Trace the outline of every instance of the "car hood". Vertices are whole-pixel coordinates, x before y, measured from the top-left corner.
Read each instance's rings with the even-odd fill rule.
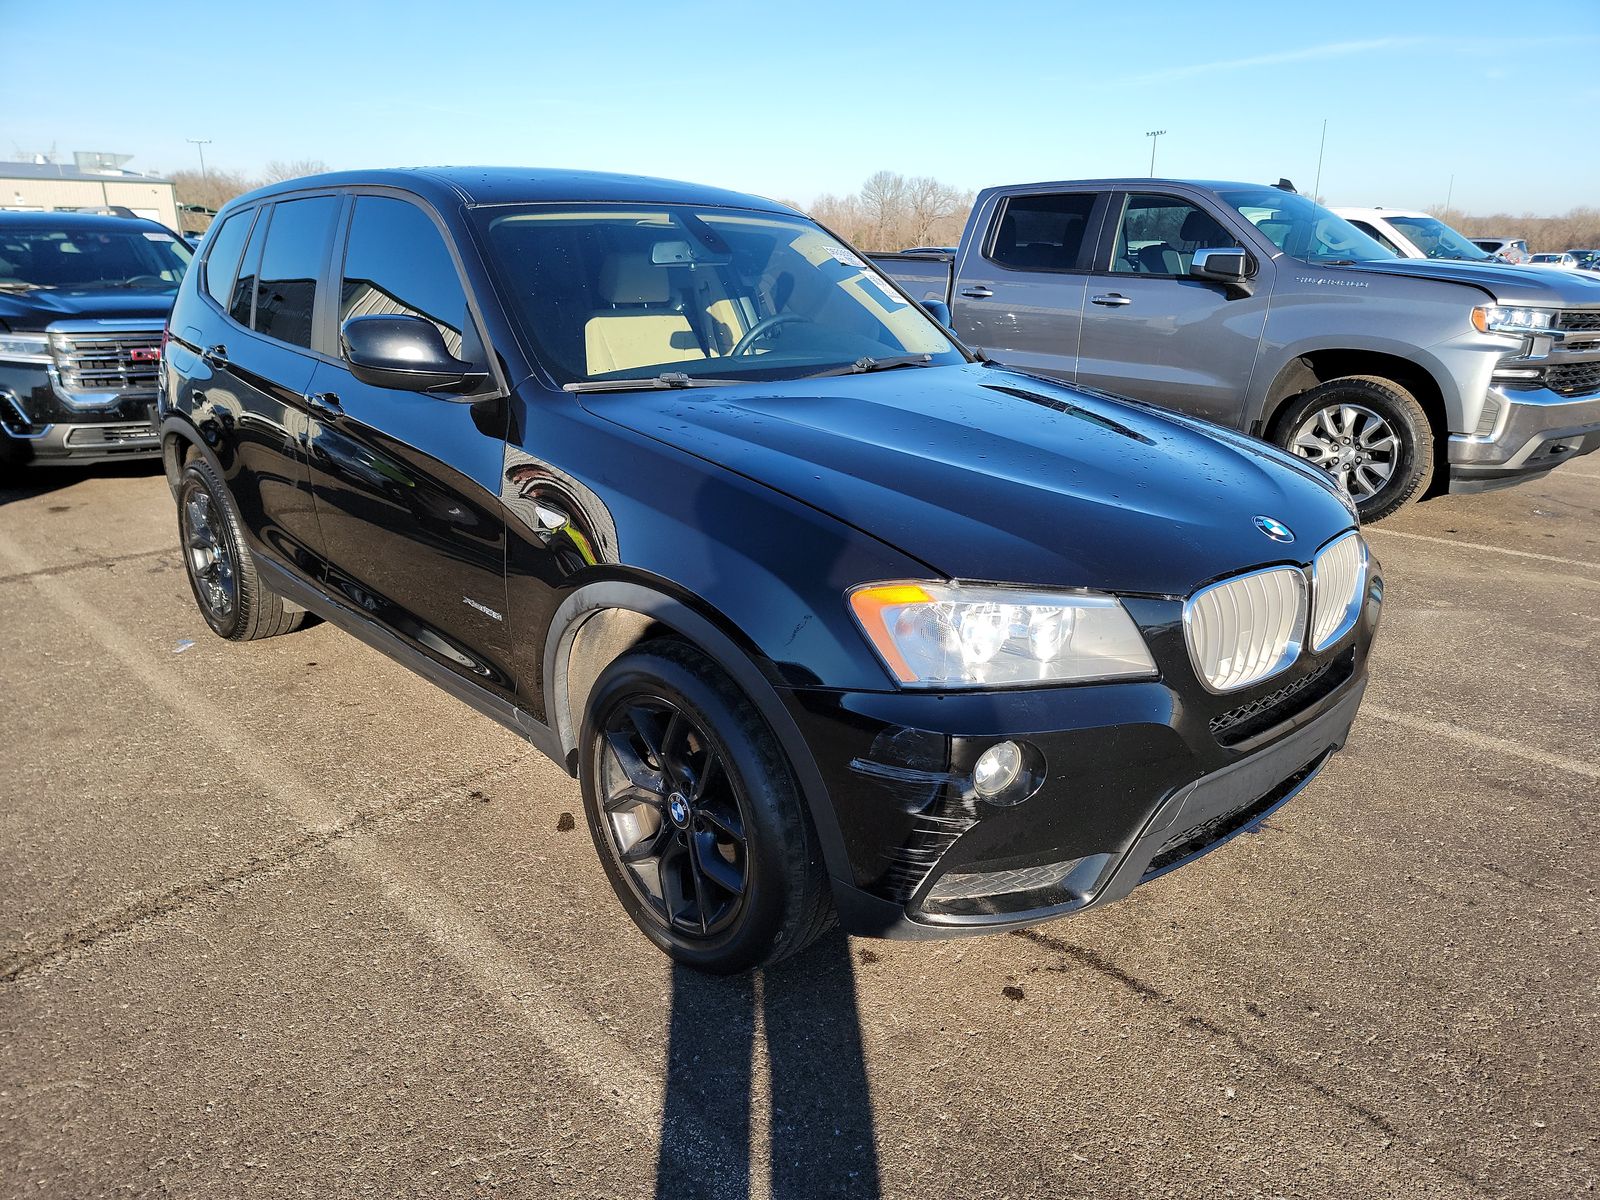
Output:
[[[0,291],[0,322],[14,332],[44,331],[53,321],[67,319],[165,319],[172,307],[176,293],[169,289],[51,289],[23,292]]]
[[[973,364],[820,379],[663,391],[584,394],[583,401],[597,415],[749,477],[865,531],[950,578],[1181,596],[1208,580],[1270,562],[1305,561],[1320,544],[1354,523],[1343,504],[1310,466],[1241,435],[1109,396],[1078,390],[1016,372]],[[1282,520],[1297,536],[1292,546],[1271,541],[1253,522],[1257,515]]]
[[[1487,292],[1501,303],[1514,304],[1581,306],[1600,306],[1600,280],[1589,280],[1575,273],[1508,264],[1485,264],[1466,261],[1398,258],[1358,263],[1346,270],[1438,280],[1475,286]]]

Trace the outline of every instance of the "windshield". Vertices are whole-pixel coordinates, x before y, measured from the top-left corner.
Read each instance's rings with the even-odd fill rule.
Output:
[[[57,226],[15,226],[8,224],[0,228],[0,289],[52,289],[75,290],[133,287],[175,291],[191,259],[191,250],[169,232],[135,224],[126,230],[99,225],[68,228]]]
[[[960,362],[965,358],[922,310],[905,299],[857,254],[803,218],[752,211],[691,206],[542,205],[482,208],[477,216],[509,308],[544,365],[561,385],[662,376],[732,380],[791,378],[862,366]]]
[[[1312,263],[1336,263],[1393,259],[1395,255],[1345,220],[1303,196],[1270,187],[1224,190],[1219,195],[1282,251],[1295,258]]]
[[[1428,259],[1490,261],[1492,257],[1463,235],[1435,218],[1389,215],[1385,218],[1410,240]]]

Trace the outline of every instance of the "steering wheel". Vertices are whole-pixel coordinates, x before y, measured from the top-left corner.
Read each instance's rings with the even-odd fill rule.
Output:
[[[800,322],[812,323],[809,318],[795,312],[780,312],[759,320],[743,335],[729,352],[729,357],[748,354],[755,342],[765,337],[773,330],[783,325]]]
[[[123,282],[123,286],[165,286],[168,281],[156,274],[142,274],[127,278]]]

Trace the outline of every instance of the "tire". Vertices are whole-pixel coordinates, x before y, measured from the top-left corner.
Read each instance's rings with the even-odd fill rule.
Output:
[[[1284,449],[1329,470],[1356,503],[1362,523],[1377,522],[1416,500],[1433,475],[1435,435],[1424,411],[1409,391],[1390,380],[1373,376],[1347,376],[1322,383],[1299,396],[1275,420],[1272,440]]]
[[[226,487],[208,463],[198,457],[182,468],[177,495],[180,543],[191,590],[202,615],[216,635],[232,641],[256,640],[288,633],[300,627],[307,615],[303,610],[289,610],[283,599],[260,579],[253,557],[246,544],[238,513]]]
[[[681,641],[664,639],[647,642],[618,658],[601,674],[590,693],[580,736],[580,783],[590,831],[611,885],[633,921],[658,948],[680,963],[712,974],[730,974],[768,965],[803,950],[833,924],[833,911],[820,849],[789,765],[774,736],[748,699],[707,655]]]

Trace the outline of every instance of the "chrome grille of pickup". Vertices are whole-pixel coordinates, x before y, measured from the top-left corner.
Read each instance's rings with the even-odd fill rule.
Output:
[[[1190,597],[1184,608],[1185,635],[1192,661],[1201,677],[1214,692],[1232,691],[1268,678],[1289,667],[1298,656],[1306,630],[1308,601],[1307,577],[1303,571],[1291,568],[1274,568],[1245,575],[1203,588]]]
[[[1580,396],[1600,390],[1600,360],[1550,365],[1545,368],[1545,382],[1549,389],[1566,396]]]
[[[158,331],[109,330],[104,332],[50,332],[49,342],[61,389],[67,393],[118,394],[156,390],[162,334]]]
[[[1600,309],[1593,310],[1562,310],[1557,313],[1555,326],[1558,330],[1574,332],[1600,331]]]

